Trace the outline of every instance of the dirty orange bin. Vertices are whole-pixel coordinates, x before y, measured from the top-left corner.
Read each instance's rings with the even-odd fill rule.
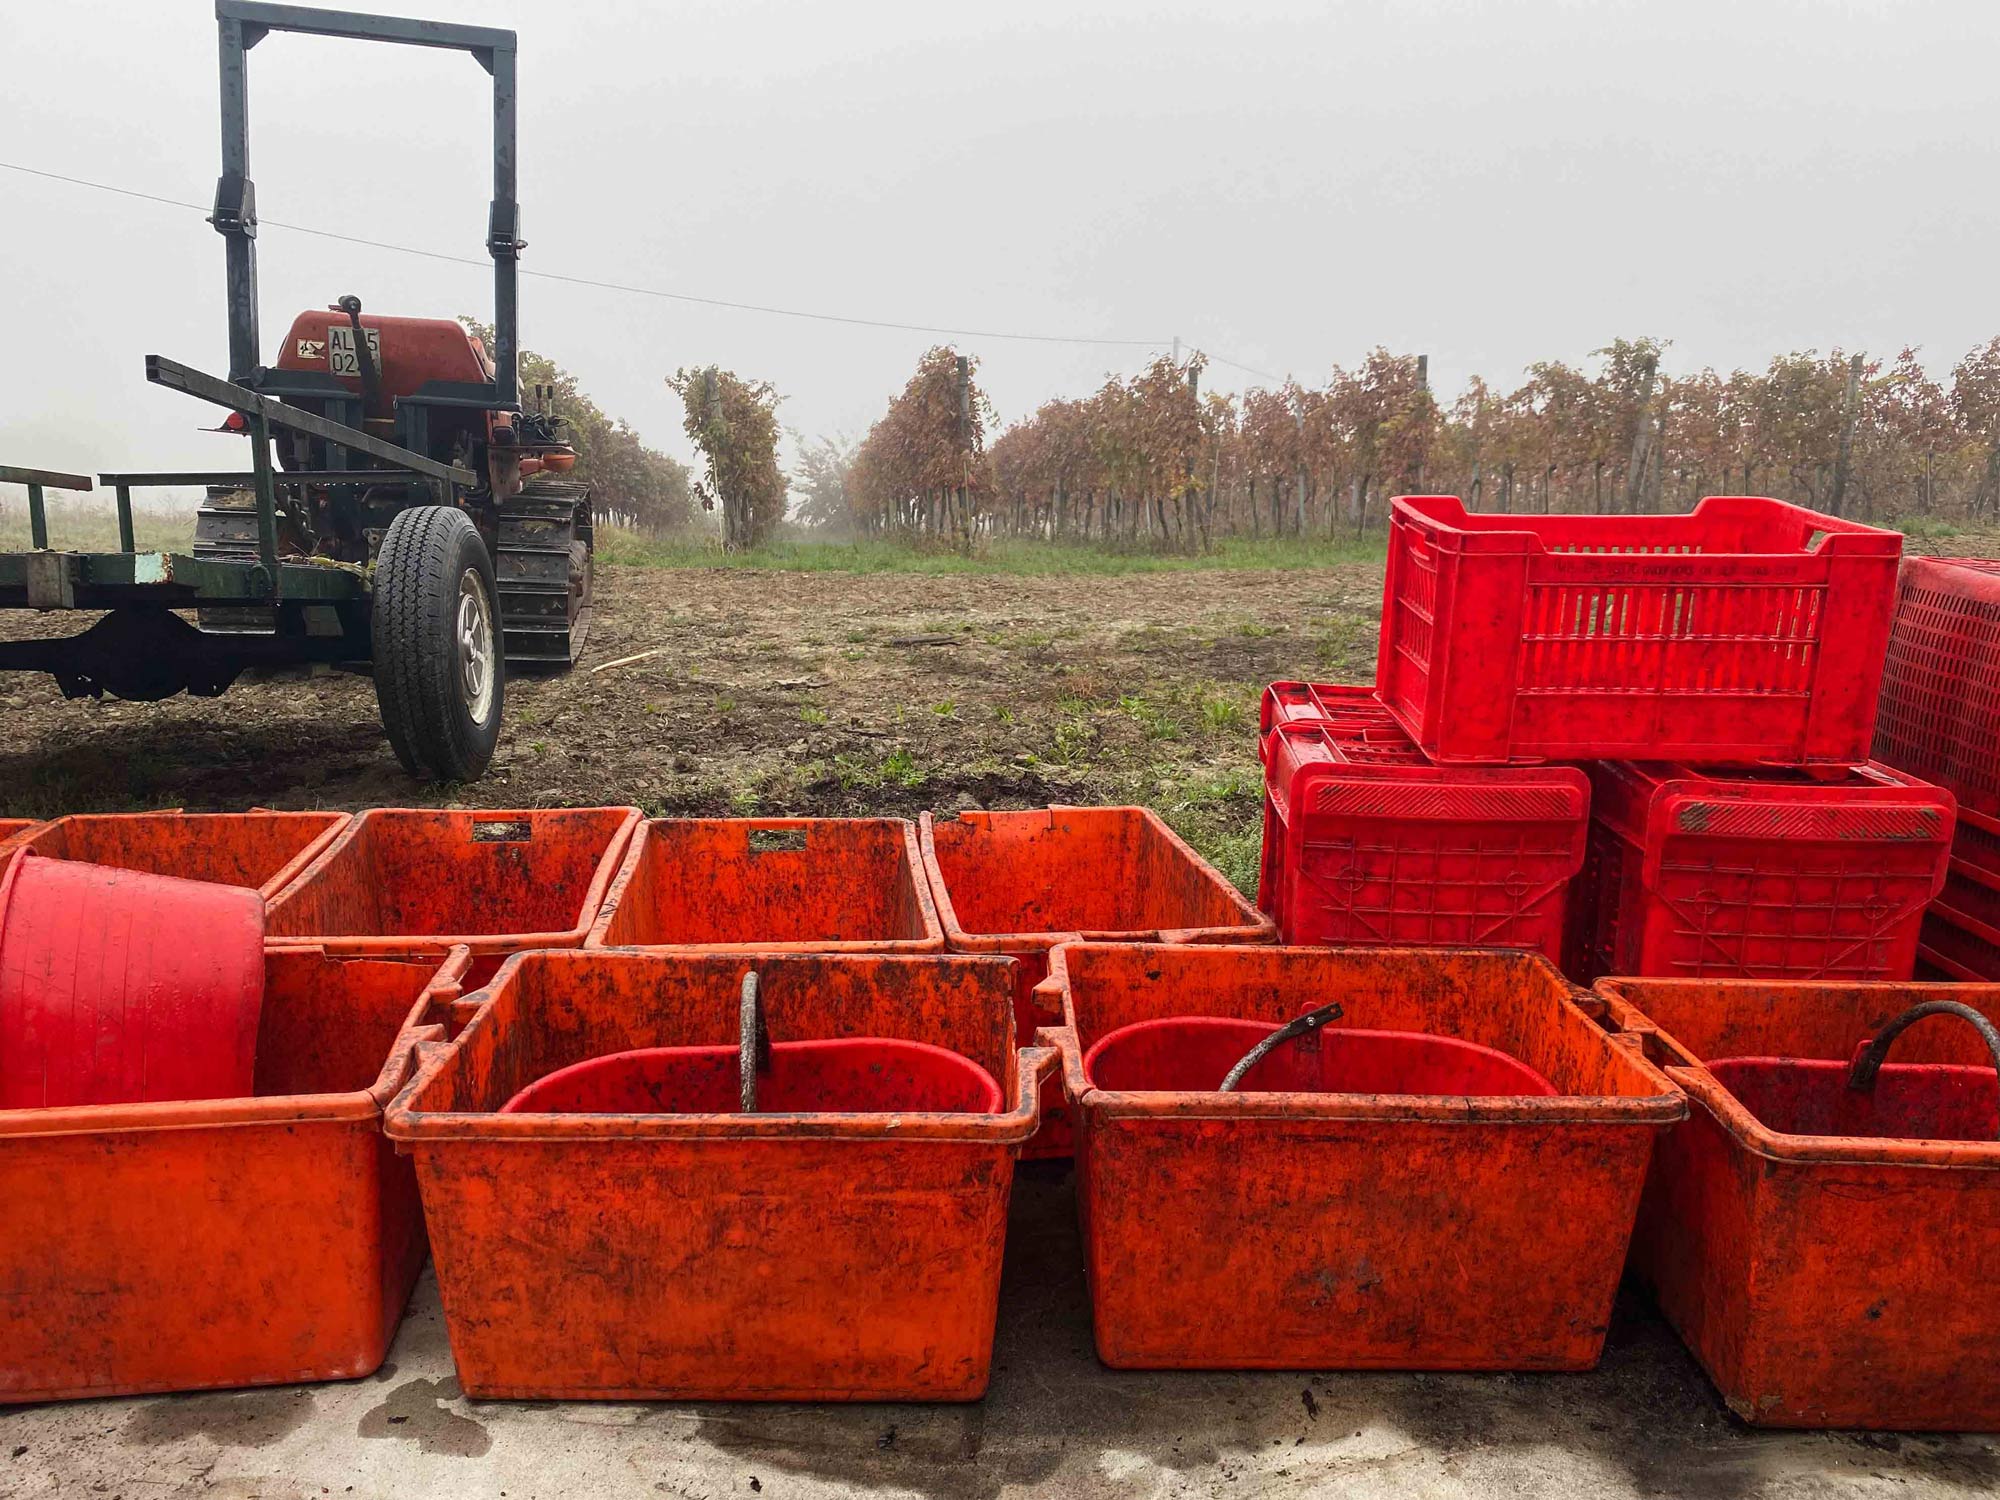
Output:
[[[2000,1019],[2000,986],[1733,982],[1617,978],[1599,982],[1609,1026],[1641,1043],[1691,1099],[1691,1115],[1659,1143],[1633,1241],[1632,1267],[1739,1418],[1763,1426],[1989,1431],[2000,1427],[2000,1307],[1989,1293],[2000,1276],[2000,1149],[1993,1056],[1974,1025],[1955,1015],[1929,1015],[1887,1039],[1886,1062],[1862,1089],[1851,1088],[1856,1058],[1916,1005],[1948,1000]]]
[[[656,819],[641,824],[587,940],[586,947],[662,947],[749,951],[791,949],[820,952],[934,952],[944,948],[943,934],[922,869],[914,824],[898,819]]]
[[[1078,1192],[1099,1357],[1119,1368],[1587,1369],[1599,1358],[1650,1152],[1658,1130],[1686,1116],[1686,1100],[1635,1048],[1606,1037],[1545,958],[1506,950],[1166,946],[1084,943],[1057,948],[1045,993],[1063,1003],[1066,1025],[1042,1033],[1059,1044],[1077,1137]],[[1310,1087],[1260,1088],[1256,1061],[1234,1092],[1162,1072],[1138,1079],[1096,1079],[1086,1058],[1124,1029],[1174,1016],[1257,1023],[1284,1048],[1335,1048],[1337,1061]],[[1480,1077],[1504,1094],[1411,1093],[1413,1063],[1432,1079]],[[1343,1074],[1380,1091],[1390,1071],[1359,1064],[1392,1044],[1404,1077],[1396,1092],[1332,1092]],[[1423,1037],[1467,1042],[1478,1064],[1424,1057]],[[1367,1047],[1333,1042],[1346,1029],[1370,1032]]]
[[[350,821],[348,813],[253,810],[241,813],[186,813],[170,810],[143,813],[70,815],[45,824],[0,853],[1,862],[23,847],[40,855],[180,878],[249,887],[270,899],[332,843]]]
[[[975,1400],[986,1390],[1015,1151],[1035,1131],[1037,1085],[1055,1056],[1015,1049],[1010,974],[1005,962],[989,958],[644,952],[530,952],[509,960],[455,1043],[424,1047],[417,1077],[388,1111],[387,1133],[415,1158],[459,1382],[468,1396],[563,1399]],[[774,1050],[846,1038],[921,1044],[953,1053],[1003,1090],[1004,1109],[877,1112],[744,1112],[732,1089],[715,1113],[502,1111],[529,1087],[582,1062],[642,1050],[736,1049],[753,1037],[753,1061],[730,1082],[761,1079],[754,1038],[761,1028],[743,1022],[745,976],[754,973],[762,1035]]]
[[[20,835],[37,826],[33,820],[9,819],[0,819],[0,843],[4,843]]]
[[[921,815],[920,834],[924,866],[950,951],[1010,955],[1017,961],[1015,1009],[1019,1044],[1031,1044],[1038,1028],[1059,1020],[1059,1010],[1041,1008],[1035,990],[1048,973],[1048,953],[1061,942],[1085,939],[1174,943],[1272,943],[1276,936],[1274,920],[1260,912],[1152,811],[1141,807],[1052,807],[1036,810],[962,813],[950,821]],[[1058,1082],[1052,1080],[1042,1102],[1044,1125],[1028,1157],[1067,1156],[1072,1146]]]
[[[589,929],[641,814],[634,807],[509,811],[375,809],[361,814],[270,905],[266,927],[272,941],[317,944],[334,953],[440,953],[462,944],[478,955],[506,954],[532,947],[579,947]]]
[[[465,955],[436,960],[334,959],[315,949],[268,952],[253,1096],[236,1099],[0,1111],[0,1197],[7,1225],[0,1252],[0,1403],[352,1378],[375,1371],[388,1347],[425,1255],[415,1176],[381,1136],[381,1109],[406,1080],[413,1042],[432,1035],[435,1008],[455,997]]]

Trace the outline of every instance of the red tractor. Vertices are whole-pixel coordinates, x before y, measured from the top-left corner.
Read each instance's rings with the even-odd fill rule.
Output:
[[[221,43],[223,169],[210,222],[226,238],[230,376],[224,381],[156,355],[147,357],[148,379],[228,409],[223,428],[244,435],[251,450],[248,472],[100,474],[118,498],[121,551],[88,555],[49,548],[43,489],[90,489],[90,478],[0,466],[0,479],[28,485],[33,551],[0,556],[0,607],[106,611],[91,628],[69,638],[0,642],[0,669],[50,671],[67,695],[155,700],[180,691],[219,695],[244,671],[326,663],[372,672],[387,738],[411,774],[466,781],[484,772],[497,742],[508,670],[565,668],[575,661],[590,624],[593,516],[587,487],[566,478],[577,457],[546,396],[524,407],[518,394],[516,263],[522,249],[515,192],[515,33],[508,31],[233,0],[215,0]],[[468,51],[493,78],[494,180],[487,244],[495,269],[494,350],[452,320],[365,315],[356,297],[295,317],[269,366],[262,362],[256,293],[256,209],[248,168],[247,52],[273,29]],[[138,487],[204,486],[192,553],[139,553],[133,543],[130,492]]]

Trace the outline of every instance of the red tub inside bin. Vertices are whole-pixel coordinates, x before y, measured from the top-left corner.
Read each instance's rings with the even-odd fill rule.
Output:
[[[1261,742],[1267,798],[1258,906],[1275,919],[1282,942],[1306,944],[1408,944],[1526,948],[1561,958],[1570,882],[1582,866],[1588,825],[1589,785],[1582,772],[1570,767],[1441,767],[1431,764],[1367,688],[1279,683],[1266,690],[1265,716],[1274,726]]]
[[[1911,976],[1924,909],[1944,884],[1956,812],[1950,793],[1872,763],[1824,776],[1772,768],[1700,769],[1655,763],[1601,762],[1590,766],[1593,805],[1588,859],[1575,893],[1566,970],[1581,983],[1607,974],[1690,978],[1903,980]]]
[[[1861,762],[1870,750],[1902,536],[1761,497],[1708,497],[1686,516],[1528,516],[1469,514],[1456,496],[1403,496],[1393,500],[1376,685],[1382,699],[1429,757],[1446,764],[1631,757],[1695,762]]]

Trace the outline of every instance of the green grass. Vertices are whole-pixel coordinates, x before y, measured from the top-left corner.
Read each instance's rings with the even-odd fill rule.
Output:
[[[1948,539],[1959,534],[1960,528],[1952,523],[1936,517],[1920,515],[1906,515],[1890,521],[1888,525],[1902,532],[1909,537],[1926,540]]]
[[[1107,545],[998,539],[977,543],[969,555],[910,541],[875,540],[814,542],[783,539],[741,554],[725,554],[713,537],[686,535],[655,537],[606,525],[597,534],[598,556],[606,562],[660,568],[727,568],[862,573],[1104,575],[1220,569],[1302,569],[1381,560],[1384,548],[1380,539],[1327,541],[1222,540],[1208,553],[1196,556]]]
[[[60,500],[50,495],[47,506],[49,541],[54,549],[84,552],[114,552],[120,549],[115,510],[109,497],[100,502]],[[144,509],[135,505],[134,520],[135,543],[140,551],[176,551],[184,553],[191,549],[194,530],[194,512]],[[0,551],[24,551],[32,545],[24,492],[11,487],[0,493]]]

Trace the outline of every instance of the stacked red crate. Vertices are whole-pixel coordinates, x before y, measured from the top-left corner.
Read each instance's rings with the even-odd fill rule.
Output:
[[[1945,881],[1956,809],[1950,794],[1867,760],[1895,598],[1900,535],[1757,497],[1711,497],[1682,517],[1470,515],[1453,496],[1394,500],[1375,692],[1280,682],[1266,693],[1259,734],[1266,775],[1266,838],[1259,899],[1287,942],[1468,943],[1541,949],[1583,981],[1605,974],[1908,980],[1925,908]],[[1970,876],[1961,899],[1994,919],[1982,932],[2000,958],[2000,859],[1989,883]],[[2000,784],[1990,827],[2000,853]]]
[[[1260,752],[1266,767],[1265,832],[1258,901],[1286,943],[1435,945],[1526,948],[1559,960],[1565,925],[1565,897],[1582,860],[1590,791],[1582,773],[1569,767],[1442,767],[1432,764],[1366,687],[1277,683],[1266,690],[1261,717]]]
[[[1876,728],[1876,759],[1946,786],[1959,800],[1959,817],[1948,877],[1924,921],[1920,962],[1922,977],[1977,981],[2000,981],[2000,561],[1911,557],[1902,566]]]
[[[1611,975],[1690,978],[1900,981],[1912,976],[1925,908],[1944,884],[1955,822],[1951,793],[1884,766],[1866,764],[1835,773],[1779,768],[1697,768],[1660,763],[1598,762],[1589,766],[1593,812],[1588,858],[1572,904],[1576,915],[1564,968],[1580,983]]]

